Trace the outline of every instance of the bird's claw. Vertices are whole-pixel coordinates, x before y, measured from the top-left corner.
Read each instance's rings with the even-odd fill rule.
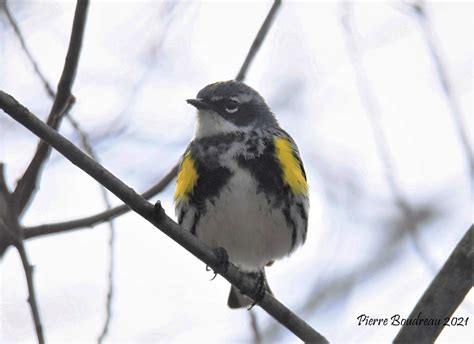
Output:
[[[254,286],[247,294],[253,301],[252,303],[247,310],[250,310],[258,303],[263,299],[265,295],[267,290],[266,289],[265,276],[263,271],[259,271],[258,274],[255,285]]]
[[[211,281],[215,279],[217,275],[218,274],[222,274],[227,272],[229,264],[229,258],[227,253],[225,249],[221,247],[219,247],[213,250],[216,256],[216,264],[212,268],[207,265],[206,266],[206,271],[210,271],[211,269],[214,271],[214,275],[211,279]]]

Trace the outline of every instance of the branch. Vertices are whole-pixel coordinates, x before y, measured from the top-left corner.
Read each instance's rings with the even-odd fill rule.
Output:
[[[261,46],[270,28],[278,10],[281,4],[281,0],[274,0],[273,4],[254,40],[247,55],[243,64],[235,79],[235,80],[239,81],[243,81],[245,78],[250,65]]]
[[[416,305],[408,318],[413,319],[421,318],[440,319],[440,325],[433,325],[403,326],[395,338],[393,343],[433,343],[444,328],[443,323],[445,318],[449,318],[459,306],[473,285],[472,278],[472,265],[474,257],[474,248],[473,244],[474,236],[474,225],[471,226],[453,251],[444,265]]]
[[[31,52],[26,44],[26,42],[17,22],[11,13],[9,9],[7,0],[4,0],[3,3],[0,3],[0,6],[3,10],[5,14],[7,19],[11,26],[20,43],[20,44],[28,59],[32,65],[35,73],[40,79],[46,91],[51,98],[54,98],[54,92],[51,86],[40,69]]]
[[[344,37],[346,42],[347,48],[356,76],[356,80],[361,101],[367,113],[374,137],[376,151],[381,161],[384,172],[384,176],[389,186],[390,191],[397,207],[407,220],[407,227],[412,236],[415,249],[431,271],[435,272],[435,265],[423,248],[417,236],[419,232],[418,228],[419,224],[414,211],[404,194],[399,184],[393,159],[388,142],[384,134],[383,127],[380,120],[380,116],[381,110],[375,94],[370,86],[370,82],[364,67],[359,47],[354,36],[352,19],[351,4],[345,1],[342,5],[341,23],[345,33]]]
[[[60,233],[88,227],[92,227],[115,218],[124,214],[130,210],[127,205],[122,205],[106,211],[84,218],[68,221],[29,227],[24,228],[25,234],[25,239],[35,238],[41,236]],[[275,0],[273,5],[257,35],[237,76],[236,79],[241,81],[244,79],[250,64],[261,46],[275,16],[278,9],[281,4],[281,0]],[[149,199],[160,192],[176,177],[178,169],[178,164],[177,164],[156,184],[142,194],[145,199]],[[40,75],[41,80],[45,79]]]
[[[88,217],[69,221],[24,228],[24,233],[25,239],[29,239],[47,235],[71,231],[87,227],[93,227],[102,223],[113,219],[130,211],[130,207],[128,205],[124,204]],[[149,199],[164,190],[177,174],[178,165],[175,165],[159,182],[146,191],[141,196],[146,199]]]
[[[442,60],[442,53],[436,40],[436,37],[432,30],[430,20],[423,1],[419,1],[407,5],[411,7],[416,16],[418,22],[420,26],[428,49],[434,64],[438,78],[448,103],[461,143],[463,147],[468,168],[469,168],[471,179],[474,179],[474,155],[473,150],[469,142],[469,135],[466,129],[468,126],[464,123],[462,112],[455,94],[452,89],[452,83],[450,79],[449,74]]]
[[[110,221],[123,213],[128,212],[129,208],[125,206],[121,206],[111,211],[111,206],[107,206],[107,211],[80,220],[76,220],[48,225],[45,225],[32,227],[31,236],[34,237],[40,235],[56,233],[77,229],[84,227],[90,227],[98,224],[97,217],[102,219],[100,222]],[[1,3],[8,21],[12,27],[18,39],[25,54],[32,65],[35,73],[41,81],[47,94],[54,99],[55,94],[50,84],[40,69],[38,64],[29,49],[23,35],[17,22],[11,13],[6,2]],[[78,133],[80,137],[81,143],[87,153],[98,160],[93,152],[90,141],[81,129],[78,122],[71,116],[66,113],[67,118]],[[144,194],[145,199],[151,197],[162,190],[166,186],[163,182],[159,182]],[[168,174],[165,178],[168,183],[174,178]],[[172,170],[175,176],[177,173],[177,168]],[[30,233],[27,233],[26,239],[30,238]],[[147,192],[151,192],[150,196],[145,196]],[[107,196],[103,195],[105,202],[108,203],[105,199]]]
[[[250,322],[250,326],[252,331],[253,337],[253,344],[261,344],[262,342],[262,337],[260,329],[258,325],[256,313],[252,310],[250,310],[249,313]]]
[[[9,206],[11,195],[9,190],[5,179],[4,168],[4,163],[0,161],[0,260],[8,247],[13,243],[13,239],[11,236],[11,232],[7,223],[9,218],[13,215],[9,211]]]
[[[54,129],[58,128],[64,113],[73,102],[71,95],[71,90],[75,77],[77,69],[83,38],[89,0],[78,0],[76,6],[72,30],[65,62],[63,70],[58,86],[57,92],[49,115],[46,123]],[[33,195],[39,182],[42,169],[49,156],[51,149],[46,143],[40,141],[35,154],[29,165],[23,175],[18,182],[13,194],[16,204],[16,211],[21,214]]]
[[[0,258],[7,246],[13,244],[16,248],[20,256],[25,274],[29,294],[28,301],[34,322],[37,338],[40,344],[44,343],[44,336],[35,290],[33,278],[33,268],[30,263],[24,246],[22,233],[16,221],[17,219],[11,209],[11,194],[8,190],[4,176],[4,164],[0,162],[0,249]]]
[[[0,107],[11,117],[48,143],[69,160],[113,193],[137,213],[143,217],[207,265],[214,268],[217,264],[218,258],[215,251],[210,248],[187,231],[182,230],[172,219],[167,216],[159,203],[154,206],[148,202],[125,184],[52,128],[46,125],[13,98],[0,90]],[[258,304],[284,326],[305,342],[326,343],[326,339],[282,304],[269,293],[265,294]],[[234,265],[230,263],[227,271],[221,275],[248,296],[255,287],[257,280],[248,274],[244,274]]]
[[[39,312],[38,302],[37,302],[35,289],[33,277],[34,267],[30,264],[24,245],[22,238],[15,243],[15,244],[20,256],[25,274],[27,282],[28,290],[29,294],[28,301],[34,321],[38,342],[39,344],[43,344],[45,342],[44,337],[42,325]],[[18,233],[20,230],[18,228]]]
[[[109,226],[109,241],[108,239],[109,254],[108,289],[106,303],[106,317],[100,334],[98,339],[98,343],[102,343],[108,332],[109,325],[112,317],[112,305],[114,290],[114,265],[115,237],[115,226],[114,222],[111,218],[108,222]],[[69,114],[67,114],[69,120],[73,127],[76,131],[80,138],[81,145],[86,152],[96,161],[101,162],[95,153],[88,136],[82,129],[77,121]],[[112,208],[107,190],[101,185],[100,186],[101,195],[108,211]]]

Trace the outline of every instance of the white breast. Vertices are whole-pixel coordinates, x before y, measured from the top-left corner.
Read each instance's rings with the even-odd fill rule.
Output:
[[[229,182],[221,192],[219,198],[212,203],[207,200],[206,205],[207,212],[200,219],[196,228],[196,232],[198,237],[212,247],[224,247],[228,252],[230,261],[247,271],[257,271],[261,269],[268,263],[286,255],[290,252],[292,241],[292,229],[287,225],[284,215],[280,209],[271,208],[263,193],[257,193],[257,185],[246,170],[236,168],[234,173]]]

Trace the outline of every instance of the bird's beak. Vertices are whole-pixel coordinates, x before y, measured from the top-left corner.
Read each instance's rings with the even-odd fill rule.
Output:
[[[211,108],[210,104],[206,102],[201,99],[186,99],[187,103],[192,105],[198,109],[198,110],[202,109],[203,110],[207,109],[211,109]]]

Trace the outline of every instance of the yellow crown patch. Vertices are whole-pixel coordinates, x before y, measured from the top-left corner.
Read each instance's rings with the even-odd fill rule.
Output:
[[[285,183],[289,185],[294,194],[307,194],[308,189],[308,185],[305,177],[299,162],[295,155],[295,152],[291,143],[287,138],[279,137],[274,140],[275,149],[275,153],[283,172],[283,179]]]

